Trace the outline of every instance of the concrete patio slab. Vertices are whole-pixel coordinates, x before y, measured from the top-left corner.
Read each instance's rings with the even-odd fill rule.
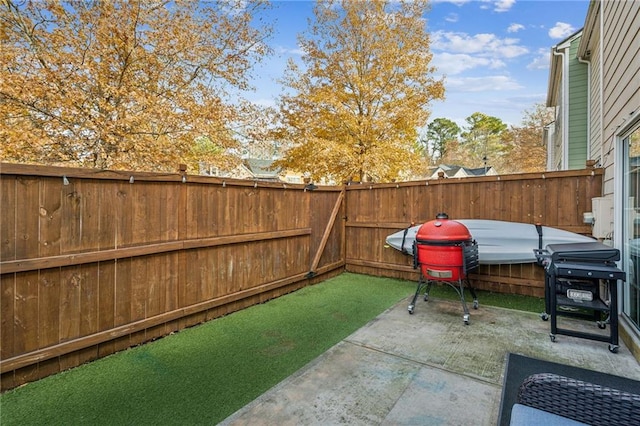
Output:
[[[549,323],[541,320],[538,314],[483,306],[471,312],[471,325],[463,325],[461,303],[434,299],[427,302],[419,301],[413,315],[407,314],[407,301],[402,301],[338,344],[309,364],[225,420],[223,425],[332,425],[337,424],[368,425],[495,425],[498,421],[499,409],[506,358],[508,352],[640,380],[640,365],[622,343],[617,354],[609,352],[607,343],[558,335],[555,344],[549,339]],[[560,318],[563,327],[595,333],[599,330],[593,322]]]

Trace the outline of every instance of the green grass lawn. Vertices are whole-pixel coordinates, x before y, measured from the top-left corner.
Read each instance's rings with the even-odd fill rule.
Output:
[[[327,281],[243,310],[141,346],[124,351],[2,394],[0,398],[0,424],[7,425],[154,424],[216,424],[245,405],[401,300],[408,299],[415,290],[416,282],[345,273]],[[520,296],[508,296],[479,292],[480,304],[541,312],[544,308],[544,300]],[[457,298],[455,292],[446,286],[435,286],[431,293],[432,297]]]

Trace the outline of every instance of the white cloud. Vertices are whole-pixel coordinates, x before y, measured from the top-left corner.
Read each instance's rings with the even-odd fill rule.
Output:
[[[548,69],[550,61],[550,49],[544,48],[539,48],[533,60],[527,65],[527,69],[533,70],[540,69]]]
[[[459,18],[459,15],[454,13],[450,13],[444,18],[446,22],[454,23],[458,22]]]
[[[516,90],[524,88],[522,86],[508,76],[488,76],[484,77],[471,77],[447,79],[446,82],[447,89],[458,92],[480,92],[495,91]]]
[[[499,0],[494,3],[495,7],[494,11],[499,12],[505,12],[509,11],[511,7],[515,4],[516,0]]]
[[[454,53],[459,53],[472,54],[497,58],[513,58],[528,53],[528,49],[518,44],[520,40],[513,38],[507,38],[501,39],[494,34],[478,34],[471,36],[465,33],[447,32],[439,31],[432,34],[432,42],[431,46],[433,50],[448,51]]]
[[[444,52],[439,54],[434,54],[432,63],[437,69],[438,74],[447,75],[456,75],[468,70],[480,67],[486,67],[492,69],[504,68],[506,65],[502,60],[479,57],[466,54],[457,54]]]
[[[487,10],[492,10],[499,13],[506,12],[510,10],[512,6],[516,3],[516,0],[481,0],[480,9]]]
[[[524,25],[515,23],[513,23],[507,28],[507,32],[512,33],[514,33],[524,29],[525,28]]]
[[[473,0],[432,0],[432,3],[449,3],[453,4],[457,6],[462,6],[472,1]]]
[[[277,46],[275,50],[276,50],[277,54],[283,55],[304,56],[306,55],[306,51],[305,53],[303,49],[299,48],[289,48],[281,46]]]
[[[556,22],[555,26],[549,30],[548,35],[553,39],[561,39],[565,38],[574,33],[577,30],[570,24],[562,22]]]
[[[264,98],[261,98],[252,100],[249,101],[255,105],[262,107],[276,107],[276,102],[274,99]]]

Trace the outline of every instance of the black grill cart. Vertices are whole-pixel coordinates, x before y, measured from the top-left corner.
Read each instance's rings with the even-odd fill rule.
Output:
[[[618,352],[618,309],[617,282],[625,280],[626,274],[615,265],[621,259],[619,250],[594,241],[593,243],[580,243],[547,245],[545,249],[534,250],[538,263],[545,267],[545,312],[540,315],[543,320],[550,320],[551,329],[550,338],[554,342],[557,334],[608,342],[610,352]],[[597,327],[604,330],[609,323],[609,335],[590,333],[561,328],[558,325],[558,316],[572,316],[595,321]]]

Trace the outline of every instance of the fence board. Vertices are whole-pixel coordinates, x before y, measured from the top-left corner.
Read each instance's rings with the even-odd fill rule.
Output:
[[[20,275],[20,285],[17,285],[15,289],[14,320],[14,333],[15,337],[14,344],[14,350],[19,353],[31,351],[38,348],[38,322],[33,320],[38,317],[38,271],[33,271]]]
[[[543,214],[540,223],[545,224],[549,223],[558,224],[559,222],[559,212],[558,207],[562,202],[562,192],[558,185],[560,181],[557,179],[549,178],[545,178],[544,183],[544,193],[546,194],[542,202]]]
[[[38,326],[38,348],[46,347],[58,343],[60,339],[59,331],[60,327],[60,314],[59,310],[61,293],[60,295],[61,282],[60,267],[51,269],[40,271],[39,275],[38,314],[36,322]]]
[[[114,297],[115,303],[115,307],[114,318],[116,327],[124,325],[132,321],[132,305],[133,295],[131,285],[132,259],[121,259],[116,261],[116,273],[117,279],[115,282],[115,293]]]
[[[60,341],[64,341],[74,339],[81,335],[80,331],[81,329],[81,289],[84,278],[82,274],[81,266],[76,266],[61,269],[60,318]]]
[[[45,257],[59,255],[61,254],[61,211],[62,203],[61,196],[63,183],[59,180],[42,180],[41,185],[39,207],[39,235],[38,239],[40,243],[39,248],[39,257]]]
[[[116,326],[115,317],[115,299],[116,277],[115,273],[116,269],[116,261],[98,262],[98,295],[99,299],[98,324],[98,330],[103,331],[107,330]]]
[[[99,250],[101,245],[100,234],[100,211],[102,210],[101,199],[101,187],[103,183],[93,180],[83,182],[82,213],[82,225],[81,246],[78,251],[93,250]]]
[[[16,274],[2,274],[0,277],[1,294],[0,305],[0,336],[1,340],[0,351],[0,359],[6,359],[12,357],[20,353],[16,348],[15,341],[16,332],[15,327],[15,321],[16,315],[15,308],[16,292],[15,294],[16,280]]]
[[[112,183],[103,181],[96,181],[99,210],[96,214],[99,225],[97,232],[97,244],[98,250],[111,250],[116,248],[116,239],[117,234],[116,230],[117,222],[117,186]]]
[[[150,282],[147,280],[150,256],[145,256],[141,257],[131,258],[131,268],[130,272],[131,276],[130,286],[131,284],[131,315],[130,320],[135,321],[147,318],[147,304],[149,301],[148,291]]]
[[[522,182],[512,181],[505,183],[505,192],[509,197],[505,200],[507,207],[506,209],[508,213],[507,216],[509,221],[518,222],[522,222],[526,214],[524,213],[526,208],[522,199],[526,198],[523,193]]]
[[[83,206],[82,181],[73,179],[68,186],[64,186],[61,209],[61,214],[65,219],[61,224],[61,253],[67,254],[80,252],[82,248],[82,229],[83,219],[82,214]]]
[[[13,238],[15,239],[15,255],[17,259],[35,257],[37,256],[39,251],[38,236],[39,214],[39,180],[35,178],[21,176],[17,178],[16,193],[16,206],[17,208],[15,212],[8,211],[15,214],[15,234]]]
[[[128,247],[134,245],[133,234],[134,236],[134,227],[133,223],[134,219],[134,205],[135,197],[133,192],[134,184],[118,182],[116,183],[117,195],[115,200],[116,204],[116,214],[114,218],[116,222],[115,248]]]
[[[99,331],[98,325],[99,307],[99,274],[98,276],[99,265],[95,264],[83,265],[80,268],[83,278],[81,282],[80,293],[80,336],[90,335]]]
[[[16,197],[16,190],[17,180],[14,176],[4,179],[0,179],[0,206],[4,206],[0,218],[0,260],[4,261],[16,259],[16,223],[17,209],[10,209],[17,204]]]

